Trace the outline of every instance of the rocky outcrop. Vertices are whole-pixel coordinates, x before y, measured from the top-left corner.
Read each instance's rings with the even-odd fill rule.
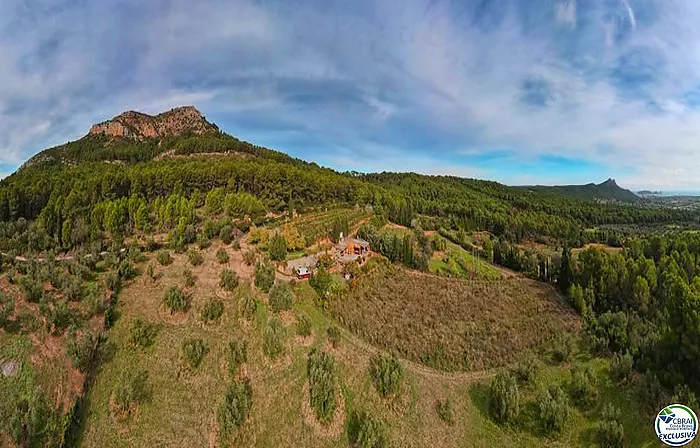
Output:
[[[98,135],[102,134],[112,137],[128,138],[140,141],[151,138],[171,136],[176,136],[188,132],[199,135],[217,132],[217,127],[209,123],[194,106],[184,106],[153,116],[134,111],[128,111],[121,114],[108,121],[91,126],[89,135]]]

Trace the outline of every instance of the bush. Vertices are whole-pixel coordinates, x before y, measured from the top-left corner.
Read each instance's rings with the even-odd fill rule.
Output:
[[[193,266],[195,267],[200,266],[203,262],[203,256],[200,251],[196,250],[190,250],[187,254],[189,263]]]
[[[157,278],[153,264],[149,264],[147,267],[147,276],[153,281],[155,281]]]
[[[218,319],[222,316],[224,309],[224,305],[222,301],[216,298],[210,298],[205,304],[202,311],[202,319],[206,322],[213,321]]]
[[[241,299],[241,303],[240,304],[242,317],[249,321],[252,320],[257,307],[257,302],[255,298],[252,293],[245,293]]]
[[[533,381],[536,377],[541,367],[540,362],[534,354],[531,354],[518,364],[513,371],[514,374],[519,382],[524,383],[529,383]]]
[[[196,239],[198,247],[203,250],[204,249],[206,249],[211,246],[211,241],[206,235],[202,234],[198,234]]]
[[[291,288],[288,284],[276,284],[269,290],[269,303],[273,312],[278,312],[291,309],[293,304],[294,294]]]
[[[365,411],[353,412],[350,417],[347,426],[348,438],[352,447],[357,448],[384,448],[388,446],[385,426],[381,421],[375,418]]]
[[[370,375],[373,380],[375,387],[380,394],[385,397],[398,393],[400,389],[403,376],[403,369],[398,359],[395,354],[390,355],[376,354],[370,360]]]
[[[194,338],[192,339],[187,339],[184,341],[182,346],[184,357],[191,369],[195,369],[198,368],[207,352],[207,348],[205,345],[203,340],[198,338]]]
[[[239,283],[239,279],[237,274],[235,271],[228,269],[224,269],[220,275],[220,279],[219,286],[226,291],[233,292],[237,287]]]
[[[564,427],[570,416],[571,411],[565,393],[557,384],[553,384],[539,393],[537,401],[540,419],[545,431],[552,432],[560,432]]]
[[[632,373],[633,363],[633,356],[629,353],[622,354],[620,353],[616,353],[611,361],[610,367],[610,371],[611,375],[615,380],[619,382],[623,382],[627,381],[630,377]]]
[[[608,404],[602,413],[603,422],[598,423],[596,430],[598,442],[602,448],[622,448],[624,443],[624,429],[620,422],[620,410],[612,405]]]
[[[578,364],[572,368],[571,394],[574,400],[579,406],[587,406],[593,403],[597,395],[594,372],[591,367]]]
[[[186,287],[193,287],[196,283],[197,278],[190,269],[185,269],[183,272],[183,276],[184,282]]]
[[[449,398],[444,401],[440,400],[436,401],[436,411],[441,420],[451,425],[454,424],[454,419],[452,403]]]
[[[237,251],[241,248],[239,239],[236,239],[232,241],[231,246],[233,250]]]
[[[4,327],[8,324],[10,317],[14,314],[15,310],[15,303],[14,299],[9,299],[3,296],[0,296],[0,328]]]
[[[243,261],[244,261],[246,265],[250,266],[254,264],[256,259],[256,253],[255,249],[251,248],[243,254]]]
[[[495,419],[501,423],[509,423],[514,421],[518,416],[520,409],[520,398],[518,386],[514,376],[507,372],[500,372],[492,382],[489,389],[490,403],[490,410]]]
[[[41,299],[44,292],[44,288],[42,282],[35,278],[30,274],[22,277],[19,281],[20,286],[25,295],[26,300],[31,303],[38,303]]]
[[[122,412],[129,414],[133,411],[136,406],[149,400],[151,396],[151,390],[148,381],[148,372],[144,369],[134,374],[120,375],[119,382],[114,392],[114,402],[117,408]]]
[[[96,337],[89,331],[84,331],[81,335],[77,335],[75,332],[71,332],[67,348],[67,351],[72,363],[73,367],[78,369],[82,372],[86,372],[89,366],[96,343]]]
[[[164,298],[164,302],[166,306],[170,309],[171,313],[178,312],[184,312],[188,310],[190,301],[188,296],[177,286],[171,286],[166,292]]]
[[[336,348],[339,346],[341,337],[340,332],[340,331],[337,327],[333,326],[334,327],[329,327],[327,330],[327,336],[329,341],[334,348]]]
[[[151,346],[153,344],[158,333],[158,326],[137,318],[132,323],[130,331],[130,341],[133,345],[144,348]]]
[[[307,374],[309,383],[310,397],[310,405],[315,411],[317,419],[323,423],[328,423],[333,420],[333,415],[337,406],[337,387],[336,364],[335,359],[328,354],[315,348],[310,353],[307,362]]]
[[[257,263],[255,267],[254,280],[255,286],[264,292],[269,292],[275,281],[275,271],[273,266],[267,263]]]
[[[652,371],[648,371],[641,376],[638,388],[638,396],[642,409],[649,413],[658,411],[663,405],[665,401],[670,401],[664,399],[664,390],[657,376]]]
[[[222,241],[223,243],[227,245],[231,244],[231,243],[233,239],[233,229],[231,225],[227,225],[222,227],[219,233],[219,237]]]
[[[555,361],[561,363],[565,362],[569,360],[574,350],[574,341],[571,335],[567,333],[559,333],[554,336],[552,343],[552,356]]]
[[[70,301],[79,301],[83,298],[84,292],[82,283],[82,279],[80,276],[76,276],[68,280],[68,279],[64,282],[62,290],[63,295]]]
[[[247,362],[247,344],[245,341],[237,340],[229,343],[228,348],[228,354],[227,358],[228,362],[228,370],[231,377],[235,377],[237,375],[241,365]]]
[[[297,324],[296,326],[297,334],[301,336],[310,336],[312,333],[312,323],[310,319],[307,315],[303,314],[297,314]]]
[[[219,434],[219,438],[222,446],[228,446],[235,432],[248,418],[252,404],[252,389],[248,381],[241,383],[233,382],[228,386],[223,399],[217,411],[217,419]]]
[[[124,260],[119,263],[118,274],[122,279],[127,280],[134,278],[138,273],[133,264],[130,260]]]
[[[286,242],[283,236],[278,233],[275,233],[270,240],[269,245],[269,251],[270,259],[277,261],[281,261],[285,259],[287,254],[287,247]]]
[[[217,261],[221,264],[226,264],[229,262],[230,258],[228,253],[225,248],[221,247],[223,248],[218,249],[217,254],[216,252]]]
[[[285,329],[280,319],[276,317],[272,317],[269,321],[264,333],[263,348],[264,353],[271,359],[275,359],[283,352],[286,335]]]
[[[150,237],[146,240],[145,247],[145,251],[148,252],[153,252],[159,249],[160,245],[151,237]]]
[[[173,261],[169,251],[165,250],[162,250],[156,253],[156,260],[163,266],[165,266],[170,265]]]
[[[672,403],[680,403],[685,405],[693,409],[698,409],[698,402],[697,397],[687,384],[678,384],[674,389],[674,393],[670,401]]]
[[[117,294],[121,290],[122,284],[122,279],[117,272],[112,271],[108,273],[105,277],[106,287]]]

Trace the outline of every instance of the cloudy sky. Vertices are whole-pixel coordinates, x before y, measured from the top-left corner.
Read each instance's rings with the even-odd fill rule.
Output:
[[[700,191],[700,3],[696,0],[344,0],[263,1],[237,0],[168,1],[0,0],[0,173],[9,173],[38,150],[83,136],[92,124],[131,109],[154,113],[179,105],[193,104],[229,134],[342,170],[375,171],[411,171],[492,179],[511,184],[599,182],[614,176],[623,187]]]

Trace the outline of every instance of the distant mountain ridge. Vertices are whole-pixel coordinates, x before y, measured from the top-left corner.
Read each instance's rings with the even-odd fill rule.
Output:
[[[536,186],[526,187],[522,187],[542,191],[549,191],[573,198],[604,203],[611,202],[634,203],[642,199],[632,191],[620,187],[614,179],[610,178],[599,184],[592,183],[581,185]]]

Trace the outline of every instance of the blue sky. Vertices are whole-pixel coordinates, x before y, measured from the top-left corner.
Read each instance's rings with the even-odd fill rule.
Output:
[[[376,171],[410,171],[492,179],[511,184],[550,184],[600,182],[612,176],[624,187],[700,191],[700,35],[700,2],[693,0],[430,0],[281,1],[224,0],[172,1],[2,0],[0,31],[0,174],[8,173],[40,149],[82,137],[92,124],[129,109],[155,113],[180,105],[193,104],[221,128],[233,135],[341,170]]]

